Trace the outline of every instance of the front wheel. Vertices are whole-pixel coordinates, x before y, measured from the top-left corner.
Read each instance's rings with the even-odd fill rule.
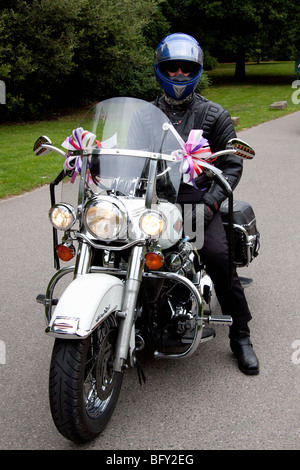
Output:
[[[49,383],[49,395],[52,418],[59,432],[65,437],[76,443],[81,443],[90,441],[99,435],[109,421],[117,402],[121,387],[123,377],[122,373],[113,372],[113,356],[116,339],[116,326],[114,318],[110,316],[87,338],[83,340],[56,339],[53,347]]]

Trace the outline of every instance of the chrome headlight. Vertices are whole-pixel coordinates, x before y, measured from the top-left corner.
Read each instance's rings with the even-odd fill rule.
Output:
[[[115,200],[111,201],[112,197],[107,199],[101,198],[91,201],[85,209],[84,218],[84,223],[86,228],[90,234],[101,240],[108,241],[112,241],[120,238],[122,239],[126,235],[127,227],[127,215],[125,209]]]
[[[76,220],[76,213],[74,208],[70,204],[64,203],[60,203],[55,205],[50,209],[49,213],[49,217],[52,224],[56,229],[67,231],[72,227]]]
[[[159,238],[163,232],[166,226],[167,221],[163,213],[157,211],[149,210],[142,215],[139,222],[140,229],[147,235],[153,238]]]

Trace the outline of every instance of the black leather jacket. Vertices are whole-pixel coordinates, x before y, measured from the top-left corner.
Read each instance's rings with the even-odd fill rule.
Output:
[[[197,94],[194,94],[190,102],[186,105],[169,105],[163,96],[154,103],[166,114],[184,141],[187,141],[189,133],[192,129],[203,129],[203,135],[209,142],[212,152],[216,152],[225,149],[228,140],[236,136],[236,134],[229,113],[220,105],[212,102]],[[193,186],[182,183],[179,195],[179,202],[182,203],[202,202],[206,204],[215,212],[227,197],[225,190],[218,184],[207,179],[208,178],[203,173],[196,181],[199,190],[196,190]],[[220,156],[213,164],[221,170],[233,189],[236,187],[241,177],[243,168],[243,161],[232,155]]]

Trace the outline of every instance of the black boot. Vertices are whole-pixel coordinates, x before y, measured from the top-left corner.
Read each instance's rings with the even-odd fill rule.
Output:
[[[253,349],[253,346],[250,340],[250,331],[248,326],[237,329],[231,326],[229,335],[230,341],[230,347],[237,359],[240,370],[244,373],[248,375],[257,375],[259,372],[259,362],[255,353]]]

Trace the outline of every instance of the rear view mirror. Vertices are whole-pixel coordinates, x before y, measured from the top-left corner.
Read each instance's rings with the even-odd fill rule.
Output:
[[[34,145],[33,149],[34,153],[38,156],[45,155],[51,152],[52,150],[56,152],[65,157],[67,155],[63,151],[53,146],[51,140],[46,136],[42,136],[37,139],[37,140]]]
[[[227,149],[234,148],[236,151],[235,155],[238,157],[246,159],[253,159],[255,155],[255,152],[251,146],[245,142],[237,138],[234,138],[229,140],[226,147]]]
[[[34,145],[33,150],[35,154],[39,156],[48,154],[52,149],[48,147],[47,146],[47,145],[52,146],[52,143],[50,139],[46,136],[42,136],[38,138]]]

